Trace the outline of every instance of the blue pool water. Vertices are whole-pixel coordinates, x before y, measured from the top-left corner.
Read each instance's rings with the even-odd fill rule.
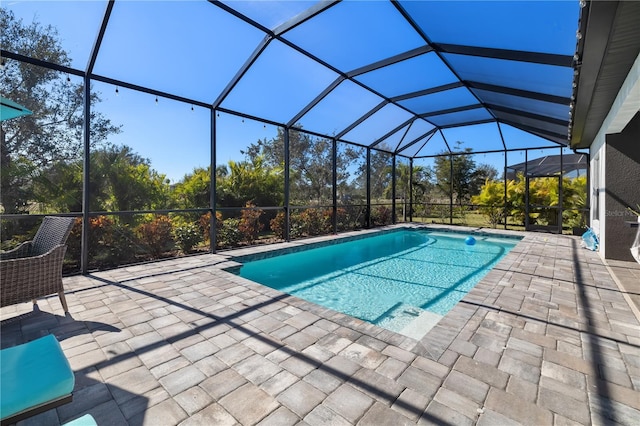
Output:
[[[361,319],[391,330],[415,337],[413,329],[432,326],[474,287],[517,243],[520,239],[475,235],[476,242],[473,246],[465,243],[468,234],[422,230],[398,230],[369,237],[243,263],[239,271],[240,276],[303,299]]]

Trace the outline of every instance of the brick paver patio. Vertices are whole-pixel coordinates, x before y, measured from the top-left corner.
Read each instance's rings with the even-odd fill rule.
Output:
[[[77,376],[73,402],[24,421],[25,425],[60,424],[90,412],[99,425],[402,425],[406,424],[505,425],[640,424],[640,329],[636,306],[631,306],[640,265],[620,262],[606,266],[596,253],[581,248],[579,237],[526,233],[524,238],[478,285],[420,341],[412,339],[248,281],[220,269],[229,265],[228,253],[188,257],[65,278],[70,315],[65,318],[57,296],[39,301],[40,310],[33,313],[28,303],[1,309],[1,343],[4,348],[51,333],[56,334]],[[241,252],[272,249],[260,247]]]

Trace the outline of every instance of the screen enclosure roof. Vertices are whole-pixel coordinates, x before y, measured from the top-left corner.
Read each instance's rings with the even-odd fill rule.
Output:
[[[186,1],[115,1],[101,2],[12,2],[2,6],[28,22],[35,16],[44,24],[55,25],[69,54],[69,62],[56,65],[58,69],[97,80],[256,119],[410,157],[425,157],[455,150],[457,140],[474,152],[500,151],[526,147],[567,146],[579,56],[576,51],[582,7],[579,1]],[[2,56],[42,65],[45,59],[26,52],[3,52]]]

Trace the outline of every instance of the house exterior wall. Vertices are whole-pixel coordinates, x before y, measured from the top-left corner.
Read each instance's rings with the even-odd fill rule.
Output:
[[[600,241],[599,253],[604,259],[633,260],[629,251],[634,231],[626,222],[637,220],[627,208],[640,202],[640,137],[639,122],[640,100],[640,54],[631,69],[598,133],[590,145],[590,207],[591,225]]]
[[[605,208],[605,215],[604,219],[606,232],[604,237],[606,249],[604,257],[610,259],[629,261],[634,261],[629,250],[635,237],[636,229],[631,227],[628,222],[637,222],[637,216],[628,210],[629,206],[634,207],[640,203],[640,113],[637,113],[621,133],[606,135],[606,156],[605,167],[606,171]]]

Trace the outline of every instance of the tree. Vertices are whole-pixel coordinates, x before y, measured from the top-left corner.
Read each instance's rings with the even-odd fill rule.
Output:
[[[164,175],[151,168],[149,160],[141,157],[128,146],[107,145],[92,152],[90,158],[90,208],[94,211],[123,211],[146,210],[170,207],[168,184]],[[34,177],[32,200],[43,206],[42,211],[46,212],[52,208],[61,211],[82,211],[82,160],[58,161],[46,167]]]
[[[473,179],[476,167],[471,148],[462,149],[462,142],[458,141],[453,155],[445,155],[449,153],[444,152],[435,159],[435,171],[437,182],[436,184],[441,191],[448,196],[453,198],[455,203],[461,206],[470,199]]]
[[[379,150],[371,150],[370,161],[370,185],[372,204],[376,200],[384,197],[388,198],[392,197],[390,191],[385,191],[391,186],[392,168],[392,155],[387,152]],[[360,171],[360,179],[363,183],[366,178],[366,164],[363,164]]]
[[[173,197],[176,202],[178,207],[183,209],[200,208],[208,207],[210,203],[210,194],[211,186],[210,167],[205,168],[196,168],[191,174],[185,175],[181,182],[177,183],[173,190]],[[226,167],[222,168],[218,167],[216,170],[219,178],[225,178],[227,172]]]
[[[495,180],[498,174],[497,170],[493,166],[486,164],[477,165],[473,158],[472,149],[467,147],[462,149],[463,142],[458,141],[452,155],[447,152],[443,152],[435,161],[435,173],[437,180],[437,185],[442,192],[448,196],[453,195],[454,202],[460,206],[470,201],[471,197],[480,193],[482,187],[487,180]]]
[[[150,161],[140,156],[127,146],[110,145],[91,154],[91,182],[92,199],[96,199],[96,204],[91,206],[92,210],[127,211],[160,209],[170,207],[168,182],[165,175],[151,168]]]
[[[306,135],[294,139],[303,145],[294,150],[298,157],[290,162],[292,171],[295,178],[291,187],[292,200],[297,200],[302,204],[307,204],[315,201],[316,204],[320,205],[327,201],[332,199],[333,173],[332,142],[325,138],[319,138]]]
[[[319,205],[332,198],[333,166],[333,147],[330,139],[316,137],[304,132],[296,130],[289,130],[289,155],[290,189],[292,203],[306,205],[313,202]],[[274,168],[279,167],[284,169],[284,149],[285,129],[279,128],[275,138],[259,140],[255,143],[250,145],[244,153],[249,161],[253,161],[258,157],[262,157],[263,161],[266,166]],[[356,150],[349,147],[336,156],[336,166],[338,185],[344,188],[350,176],[349,167],[352,161],[358,156]]]
[[[491,181],[497,180],[498,175],[498,171],[492,165],[486,164],[479,164],[474,171],[471,184],[470,192],[472,196],[480,193],[482,187],[488,180]]]
[[[363,161],[364,157],[365,149],[361,147],[357,147],[351,144],[341,143],[337,152],[336,161],[337,178],[336,180],[337,186],[336,190],[339,204],[355,204],[362,203],[365,197],[365,187],[358,184],[358,167],[354,165],[358,160]]]
[[[410,173],[410,167],[408,163],[396,162],[396,197],[401,199],[403,214],[403,219],[406,220],[407,212],[405,208],[408,202],[410,194],[410,187],[412,192],[412,199],[414,203],[425,193],[426,188],[426,184],[429,180],[429,170],[423,166],[417,165],[412,168],[412,176]],[[391,188],[389,187],[385,192],[390,192]]]
[[[282,205],[284,195],[284,181],[281,168],[268,166],[262,156],[257,156],[250,160],[236,162],[230,160],[228,164],[229,174],[223,178],[218,177],[216,188],[217,203],[223,207],[242,207],[249,201],[256,206],[275,206]]]
[[[43,170],[49,167],[60,167],[60,162],[79,160],[83,151],[83,85],[74,83],[60,72],[17,61],[3,59],[4,68],[0,78],[0,90],[4,96],[27,107],[34,114],[16,119],[4,121],[0,129],[0,166],[2,170],[0,182],[0,201],[6,213],[18,213],[24,211],[32,200],[32,180]],[[65,66],[71,65],[71,61],[66,51],[62,48],[57,30],[51,26],[43,26],[36,22],[25,24],[6,9],[0,9],[0,28],[2,49]],[[97,148],[110,134],[117,133],[120,129],[99,113],[93,112],[91,116],[91,145]],[[92,105],[101,101],[97,93],[92,93],[90,101]]]
[[[58,161],[44,168],[38,173],[34,174],[33,180],[32,193],[28,199],[33,200],[38,204],[40,213],[59,212],[82,212],[82,197],[83,165],[81,160],[76,160],[67,162],[63,161]]]

